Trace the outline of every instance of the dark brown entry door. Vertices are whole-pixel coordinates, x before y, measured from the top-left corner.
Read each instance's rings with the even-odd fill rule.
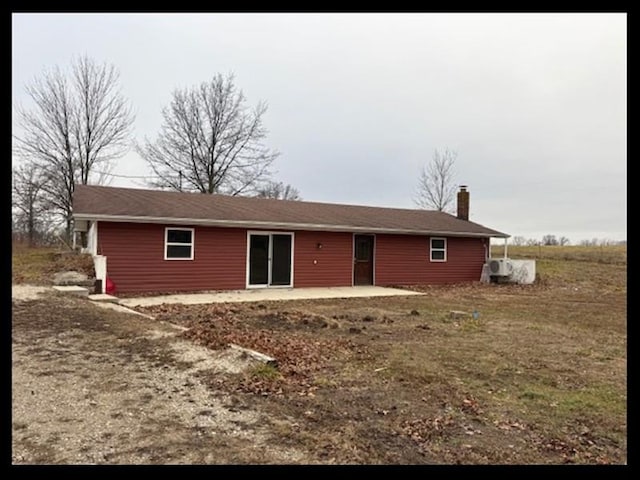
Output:
[[[373,285],[373,264],[374,242],[374,235],[354,235],[354,285]]]

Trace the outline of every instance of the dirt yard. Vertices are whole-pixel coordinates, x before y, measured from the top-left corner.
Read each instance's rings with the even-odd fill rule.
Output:
[[[537,262],[541,281],[533,286],[473,285],[422,288],[425,296],[186,306],[165,305],[138,309],[156,320],[98,309],[84,300],[55,297],[13,302],[13,463],[242,463],[471,464],[627,464],[626,263],[542,258]],[[277,368],[229,356],[228,342],[255,349],[278,359]],[[451,310],[467,312],[453,318]]]
[[[305,454],[293,447],[270,442],[269,422],[261,412],[227,392],[212,389],[201,382],[197,374],[204,368],[211,375],[237,371],[246,366],[246,360],[216,353],[175,337],[182,331],[164,323],[99,308],[84,300],[45,293],[37,300],[29,300],[23,292],[34,294],[39,290],[32,288],[18,288],[13,290],[19,299],[13,303],[12,412],[12,458],[14,464],[54,463],[91,464],[190,463],[307,463]]]

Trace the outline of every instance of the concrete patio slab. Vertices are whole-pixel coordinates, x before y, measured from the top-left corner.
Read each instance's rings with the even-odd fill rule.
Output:
[[[374,286],[358,286],[356,287],[328,287],[306,288],[276,288],[210,292],[187,294],[182,294],[148,297],[140,297],[120,299],[120,304],[131,307],[157,305],[165,303],[196,304],[236,302],[245,302],[268,301],[338,298],[420,295],[422,293],[401,289],[380,287]]]
[[[135,311],[125,306],[117,304],[110,302],[94,302],[95,305],[102,308],[114,310],[119,312],[138,315],[155,321],[155,317]]]
[[[89,294],[88,296],[89,300],[96,302],[102,302],[119,303],[119,299],[118,297],[106,294]]]
[[[53,290],[68,294],[84,297],[88,297],[89,293],[88,289],[83,287],[74,285],[68,286],[52,286]]]

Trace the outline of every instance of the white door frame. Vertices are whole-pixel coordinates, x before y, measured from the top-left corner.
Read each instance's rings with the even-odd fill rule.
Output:
[[[294,275],[294,243],[295,237],[294,232],[278,231],[247,230],[247,238],[246,242],[247,246],[246,263],[246,289],[261,288],[292,288],[294,283],[293,273]],[[287,285],[271,285],[272,279],[272,261],[273,243],[272,239],[273,235],[289,235],[291,239],[290,278],[290,283]],[[268,262],[267,271],[268,275],[267,284],[254,285],[250,284],[250,244],[251,235],[269,236]]]

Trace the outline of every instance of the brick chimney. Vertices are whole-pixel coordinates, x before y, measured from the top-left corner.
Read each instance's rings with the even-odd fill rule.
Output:
[[[461,185],[458,193],[457,194],[457,218],[464,220],[469,220],[469,193],[466,185]]]

